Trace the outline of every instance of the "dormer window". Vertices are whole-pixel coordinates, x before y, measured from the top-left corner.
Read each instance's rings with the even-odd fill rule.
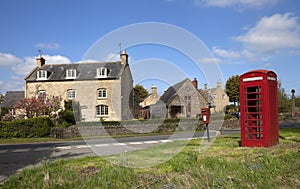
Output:
[[[103,67],[99,68],[97,70],[97,78],[103,78],[107,77],[108,72],[107,68]]]
[[[76,77],[76,70],[74,69],[67,69],[66,72],[66,78],[69,79],[75,79]]]
[[[46,80],[47,78],[47,71],[45,70],[40,70],[38,71],[37,72],[37,80]]]

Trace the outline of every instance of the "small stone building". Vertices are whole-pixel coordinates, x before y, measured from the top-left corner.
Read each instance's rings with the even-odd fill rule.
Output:
[[[216,88],[214,88],[208,89],[206,84],[204,85],[204,89],[200,89],[200,93],[215,107],[211,109],[212,114],[213,113],[218,113],[225,112],[226,105],[230,104],[229,103],[229,98],[226,93],[222,88],[221,82],[217,82],[217,84]]]
[[[3,109],[7,109],[8,113],[9,114],[14,118],[18,118],[20,114],[21,116],[23,112],[22,110],[15,109],[14,107],[17,102],[24,98],[24,91],[7,91],[3,99],[3,101],[0,105],[0,114],[2,110]]]
[[[193,82],[189,79],[187,78],[182,81],[168,88],[162,96],[161,95],[160,101],[164,103],[166,105],[167,111],[167,118],[194,117],[192,118],[199,117],[201,113],[201,108],[207,107],[207,100],[199,93],[198,88],[198,83],[196,79],[196,77],[193,81]]]
[[[153,116],[155,111],[156,113],[157,111],[158,110],[154,111],[153,109],[153,105],[157,103],[157,102],[160,98],[160,96],[157,92],[157,88],[154,84],[151,88],[151,93],[139,104],[140,106],[140,113],[139,118],[146,119],[154,118],[156,116]],[[151,113],[152,112],[154,113]]]

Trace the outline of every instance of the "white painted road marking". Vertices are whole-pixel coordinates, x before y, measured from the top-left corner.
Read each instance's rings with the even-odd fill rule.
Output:
[[[142,143],[144,142],[129,142],[129,144],[134,145],[144,144]]]
[[[113,146],[125,146],[127,144],[123,143],[112,143]]]
[[[92,145],[95,147],[104,147],[119,146],[134,145],[153,144],[166,143],[173,142],[176,140],[191,140],[191,138],[186,139],[184,138],[179,138],[181,139],[176,139],[172,140],[168,139],[164,140],[140,141],[135,142],[119,143],[112,143],[96,144]],[[57,149],[64,150],[69,150],[73,148],[82,149],[87,148],[91,148],[92,146],[90,145],[76,145],[72,146],[58,146],[54,147]],[[51,147],[41,147],[33,149],[31,148],[17,149],[10,151],[13,152],[27,152],[31,150],[36,151],[50,150],[53,148]],[[0,150],[0,154],[4,154],[5,153],[9,151],[7,150]],[[200,138],[204,138],[206,137],[202,137]]]
[[[96,144],[95,147],[107,147],[111,144]]]
[[[55,147],[58,149],[71,149],[71,146],[57,146],[59,147]]]
[[[42,147],[38,148],[32,150],[34,151],[38,151],[51,150],[51,147]]]
[[[160,142],[158,141],[146,141],[143,143],[148,144],[156,144]]]
[[[83,148],[90,148],[92,146],[86,145],[79,145],[77,146],[74,147],[80,149]]]
[[[27,152],[31,150],[31,148],[25,148],[23,149],[17,149],[11,151],[13,152]]]

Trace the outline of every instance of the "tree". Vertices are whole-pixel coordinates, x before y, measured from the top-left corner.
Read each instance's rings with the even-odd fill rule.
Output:
[[[0,105],[4,100],[4,96],[0,91]]]
[[[231,76],[226,82],[225,89],[227,96],[228,94],[229,100],[229,101],[234,103],[234,107],[236,107],[236,102],[239,102],[239,97],[240,93],[239,86],[239,75],[233,75],[235,76]]]
[[[149,93],[148,93],[147,89],[145,89],[142,85],[136,84],[138,85],[135,85],[134,89],[138,91],[138,101],[141,102],[147,97]]]
[[[285,90],[282,86],[281,82],[278,82],[278,112],[281,113],[286,113],[291,111],[291,102],[289,100],[288,96],[285,91]]]
[[[31,118],[40,116],[45,115],[49,115],[53,112],[54,112],[58,111],[61,107],[60,106],[60,101],[63,99],[60,97],[53,96],[49,98],[46,98],[44,101],[43,99],[38,97],[39,98],[34,97],[30,98],[24,98],[17,102],[14,106],[15,110],[16,109],[24,110],[25,112],[26,117]]]

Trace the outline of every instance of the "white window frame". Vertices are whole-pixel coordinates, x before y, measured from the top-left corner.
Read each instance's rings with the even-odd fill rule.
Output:
[[[66,72],[66,78],[69,79],[75,79],[76,77],[76,69],[70,68],[72,69],[67,69]]]
[[[76,95],[76,91],[74,89],[70,89],[68,90],[67,91],[67,99],[71,100],[74,99],[75,99]]]
[[[105,88],[99,88],[97,91],[97,95],[98,99],[106,99],[107,97],[107,89]]]
[[[107,105],[101,104],[102,105],[97,105],[95,109],[96,113],[96,116],[109,116],[109,107]]]
[[[38,98],[44,101],[46,100],[47,94],[45,90],[40,90],[42,91],[38,91],[37,98]]]
[[[37,73],[37,80],[46,80],[47,78],[47,71],[45,70],[38,70]]]
[[[102,68],[97,68],[97,78],[106,78],[108,73],[108,69],[104,67],[100,67]]]

